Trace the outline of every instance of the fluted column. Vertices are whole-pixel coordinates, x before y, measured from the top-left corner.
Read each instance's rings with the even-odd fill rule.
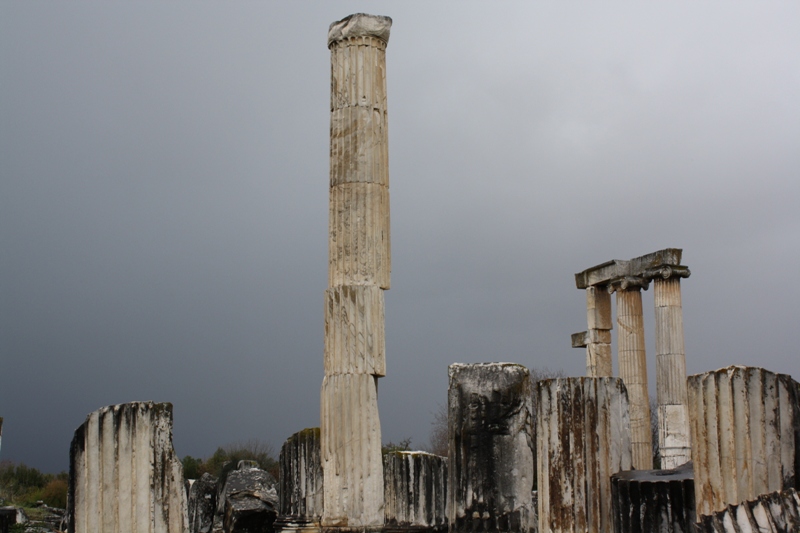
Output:
[[[659,444],[662,468],[674,468],[692,459],[691,449],[686,381],[686,368],[680,284],[680,277],[689,277],[689,268],[664,267],[654,279],[657,389]]]
[[[627,388],[630,407],[631,439],[633,467],[638,470],[648,470],[653,468],[651,420],[648,386],[641,288],[647,288],[647,282],[640,278],[625,278],[619,283],[613,285],[616,295],[618,332],[618,353],[619,375]]]
[[[688,381],[692,433],[697,517],[708,515],[769,492],[797,487],[800,461],[800,385],[788,375],[774,373],[759,367],[732,366],[711,372],[689,376]]]
[[[390,287],[389,191],[385,59],[385,51],[391,25],[391,18],[356,13],[332,24],[329,29],[328,44],[331,54],[330,199],[329,210],[329,286],[325,296],[325,373],[321,393],[320,453],[324,481],[321,527],[364,531],[382,528],[384,521],[384,490],[380,424],[377,400],[377,378],[385,375],[384,306],[383,291]]]
[[[543,379],[537,383],[538,404],[536,421],[538,498],[538,531],[556,533],[606,533],[613,530],[611,475],[631,468],[628,398],[624,383],[618,378],[584,378]]]

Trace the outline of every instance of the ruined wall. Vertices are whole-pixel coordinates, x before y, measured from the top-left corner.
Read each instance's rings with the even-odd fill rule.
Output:
[[[531,385],[528,369],[521,365],[508,363],[485,363],[481,364],[454,364],[449,367],[448,418],[449,443],[448,472],[448,518],[450,532],[479,531],[491,532],[500,531],[528,532],[535,528],[532,492],[534,481],[534,463]]]
[[[539,532],[581,532],[606,533],[613,530],[611,475],[631,468],[630,424],[627,392],[621,378],[553,378],[538,382],[537,443],[539,522]]]
[[[761,494],[797,487],[800,458],[800,407],[798,403],[798,384],[788,375],[778,374],[756,367],[732,366],[727,368],[688,377],[688,384],[697,507],[697,516],[706,515],[725,509],[727,505],[754,499]]]
[[[90,414],[84,423],[76,431],[70,447],[70,474],[68,506],[69,533],[184,533],[187,529],[187,505],[182,466],[174,452],[172,442],[172,405],[168,403],[132,402],[103,408]]]

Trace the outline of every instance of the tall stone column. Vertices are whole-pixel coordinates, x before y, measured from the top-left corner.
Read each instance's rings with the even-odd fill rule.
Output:
[[[671,469],[692,460],[686,381],[686,368],[680,284],[680,278],[690,276],[689,268],[667,266],[658,270],[654,278],[657,389],[659,444],[662,468]]]
[[[325,373],[321,393],[320,451],[324,481],[321,527],[364,531],[382,528],[384,521],[384,491],[380,425],[377,401],[377,379],[385,374],[384,309],[383,291],[390,287],[389,193],[385,55],[391,24],[391,18],[356,13],[330,25],[327,44],[331,52],[331,114],[329,244],[329,286],[325,298]]]
[[[630,407],[631,441],[633,467],[638,470],[649,470],[653,468],[653,460],[650,403],[649,402],[644,327],[641,290],[647,288],[647,282],[641,278],[625,278],[612,286],[616,293],[618,332],[618,353],[619,375],[627,388]]]

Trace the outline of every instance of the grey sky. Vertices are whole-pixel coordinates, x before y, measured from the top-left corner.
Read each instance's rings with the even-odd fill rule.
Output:
[[[212,2],[13,2],[0,3],[0,415],[5,418],[1,456],[50,471],[66,469],[72,433],[89,412],[108,404],[148,399],[173,402],[178,455],[208,456],[219,445],[255,437],[279,446],[293,432],[319,423],[319,389],[322,378],[323,294],[327,284],[329,65],[327,24],[357,11],[390,16],[395,20],[387,52],[393,259],[392,289],[386,294],[387,372],[379,391],[384,441],[412,437],[415,446],[426,442],[432,413],[446,399],[447,365],[453,362],[510,361],[584,374],[584,353],[569,348],[569,335],[585,328],[584,294],[574,287],[573,273],[611,258],[625,259],[667,247],[681,247],[693,275],[682,283],[688,371],[694,373],[740,362],[800,376],[795,327],[798,318],[800,246],[800,8],[797,3],[474,3],[356,2],[320,3]],[[651,290],[645,294],[650,374],[654,375]]]

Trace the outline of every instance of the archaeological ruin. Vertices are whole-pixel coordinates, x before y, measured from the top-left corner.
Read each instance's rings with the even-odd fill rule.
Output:
[[[166,403],[136,402],[106,407],[92,413],[75,432],[71,447],[67,530],[71,533],[246,533],[278,531],[296,533],[388,533],[679,532],[800,531],[800,385],[789,376],[754,367],[734,366],[687,377],[680,279],[690,277],[680,249],[668,248],[627,260],[609,260],[575,274],[576,287],[586,292],[587,330],[572,335],[572,346],[586,349],[586,375],[533,381],[529,369],[509,361],[449,366],[447,457],[420,451],[394,451],[382,455],[377,382],[386,375],[384,291],[389,289],[391,268],[386,70],[386,52],[392,19],[357,13],[330,25],[327,41],[331,62],[328,289],[324,293],[324,375],[320,395],[320,428],[305,428],[288,437],[280,451],[279,480],[246,460],[229,467],[224,478],[185,480],[172,446],[172,406]],[[652,283],[655,315],[655,364],[656,408],[651,414],[643,298]],[[613,335],[616,330],[616,376],[614,372]],[[657,419],[656,438],[650,424]]]

